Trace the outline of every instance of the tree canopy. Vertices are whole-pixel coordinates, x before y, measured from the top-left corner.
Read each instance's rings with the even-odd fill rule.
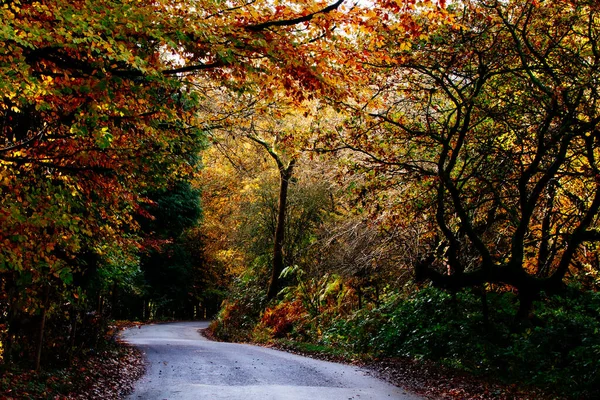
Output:
[[[2,197],[0,271],[8,329],[15,328],[20,315],[40,312],[44,321],[48,309],[60,299],[74,302],[86,294],[84,283],[95,276],[102,280],[99,287],[107,288],[115,282],[131,282],[138,269],[139,248],[145,244],[138,232],[137,214],[151,216],[144,204],[151,200],[146,194],[173,187],[178,181],[190,180],[198,165],[199,151],[204,145],[205,132],[215,114],[201,121],[200,106],[212,101],[198,88],[209,79],[212,86],[242,90],[259,81],[265,90],[283,91],[299,99],[322,86],[311,65],[317,59],[315,39],[328,32],[341,3],[301,2],[278,5],[267,2],[238,2],[224,7],[218,2],[140,1],[109,2],[11,1],[3,3],[0,11],[3,22],[0,39],[0,165]]]
[[[372,68],[386,72],[371,75],[371,99],[365,105],[367,111],[350,124],[360,124],[339,144],[362,152],[364,165],[377,168],[385,176],[384,185],[402,186],[401,192],[392,193],[391,203],[402,204],[403,223],[423,225],[426,231],[418,259],[413,260],[418,278],[430,278],[435,284],[454,289],[488,283],[507,284],[517,288],[527,310],[532,296],[540,292],[557,290],[571,267],[583,268],[590,263],[587,249],[595,248],[600,195],[596,176],[598,151],[596,135],[599,120],[596,85],[599,71],[597,47],[598,24],[595,7],[584,2],[546,2],[543,6],[535,3],[470,2],[452,5],[453,22],[435,27],[426,19],[420,22],[429,29],[427,37],[403,47],[404,38],[389,36],[384,45],[387,59],[373,60]]]
[[[397,332],[419,331],[408,310],[427,296],[444,305],[447,298],[423,287],[430,284],[471,305],[470,289],[480,297],[484,326],[495,320],[487,305],[514,292],[516,319],[532,325],[534,302],[552,293],[595,292],[599,282],[600,147],[598,93],[600,77],[600,6],[591,0],[504,1],[476,0],[450,2],[426,0],[355,2],[346,0],[244,1],[183,0],[67,1],[10,0],[0,4],[0,273],[0,343],[6,357],[32,359],[37,369],[42,361],[46,319],[52,323],[51,343],[66,342],[63,353],[72,353],[87,340],[77,329],[108,317],[185,317],[211,314],[230,289],[219,315],[223,336],[237,338],[263,333],[278,337],[297,334],[335,341],[335,329],[360,325],[357,320],[371,312],[408,321]],[[330,320],[329,337],[315,327]],[[25,341],[35,333],[37,343]]]

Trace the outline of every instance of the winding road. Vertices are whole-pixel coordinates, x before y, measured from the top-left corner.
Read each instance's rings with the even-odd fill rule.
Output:
[[[200,399],[215,400],[219,399],[236,400],[315,400],[319,399],[336,400],[396,399],[401,400],[415,400],[420,398],[407,393],[403,390],[368,375],[366,371],[356,367],[317,360],[258,346],[210,341],[199,334],[198,330],[208,326],[208,322],[180,322],[174,323],[149,325],[128,329],[122,333],[122,338],[127,342],[138,347],[145,353],[148,366],[145,376],[136,383],[135,390],[127,399],[134,400],[173,400]]]

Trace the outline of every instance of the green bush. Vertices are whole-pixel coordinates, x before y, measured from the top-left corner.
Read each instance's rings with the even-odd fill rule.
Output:
[[[264,333],[266,340],[272,339],[274,326],[287,321],[294,325],[285,327],[285,340],[332,349],[348,355],[365,355],[403,357],[431,360],[478,375],[490,376],[511,383],[527,384],[559,392],[574,398],[600,398],[600,294],[570,288],[561,296],[545,296],[534,304],[534,317],[526,323],[518,323],[515,319],[518,303],[517,297],[512,293],[487,293],[488,319],[484,318],[481,293],[474,290],[466,290],[452,294],[429,286],[411,294],[388,293],[378,307],[364,308],[353,313],[329,313],[327,307],[317,316],[298,318],[278,317],[270,323],[270,330]],[[227,340],[249,340],[266,305],[264,293],[255,282],[246,282],[235,291],[224,305],[215,323],[217,335]],[[291,295],[285,301],[292,304],[295,296]],[[274,304],[272,308],[277,310],[285,305]]]
[[[250,341],[255,326],[259,323],[261,314],[266,306],[266,284],[253,273],[247,273],[236,280],[227,298],[223,303],[219,312],[211,324],[210,329],[213,335],[221,340],[239,342],[243,342]]]
[[[530,384],[567,393],[575,397],[598,396],[600,384],[600,297],[597,293],[570,291],[564,296],[545,297],[535,304],[536,316],[529,327],[515,324],[516,298],[512,293],[488,293],[487,298],[489,310],[489,322],[484,321],[480,296],[469,291],[459,292],[455,296],[433,288],[426,288],[408,297],[390,296],[378,309],[357,311],[350,319],[339,319],[326,330],[321,339],[325,344],[344,347],[355,352],[367,352],[379,355],[430,359],[477,374],[492,375],[506,381]]]

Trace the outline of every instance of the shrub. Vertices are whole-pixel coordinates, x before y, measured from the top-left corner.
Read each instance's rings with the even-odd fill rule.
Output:
[[[322,336],[327,344],[349,348],[356,352],[368,352],[380,355],[430,359],[474,373],[490,375],[507,381],[524,383],[555,390],[578,397],[600,397],[600,297],[597,293],[571,291],[565,296],[545,297],[536,303],[536,316],[529,327],[520,330],[514,322],[516,299],[512,293],[489,293],[487,299],[490,311],[489,323],[484,322],[480,297],[472,292],[460,292],[453,296],[437,289],[427,288],[407,297],[391,296],[378,308],[371,310],[360,310],[348,319],[336,321]]]
[[[242,342],[250,340],[254,329],[260,318],[261,313],[266,304],[266,293],[262,286],[258,282],[241,277],[233,288],[229,296],[223,303],[221,309],[211,324],[210,329],[213,335],[221,340]]]
[[[272,338],[282,338],[291,333],[295,326],[299,326],[303,324],[303,321],[307,319],[307,312],[300,300],[296,300],[292,302],[284,301],[270,308],[266,309],[262,316],[258,329],[263,328],[269,329]]]

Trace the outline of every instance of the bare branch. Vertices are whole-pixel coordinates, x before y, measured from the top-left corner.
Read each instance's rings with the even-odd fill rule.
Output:
[[[345,0],[339,0],[334,3],[318,11],[300,17],[284,20],[273,21],[269,21],[262,23],[253,25],[249,25],[244,27],[245,29],[250,31],[257,32],[273,27],[291,26],[296,25],[303,22],[308,22],[316,16],[320,14],[325,14],[337,9]]]

